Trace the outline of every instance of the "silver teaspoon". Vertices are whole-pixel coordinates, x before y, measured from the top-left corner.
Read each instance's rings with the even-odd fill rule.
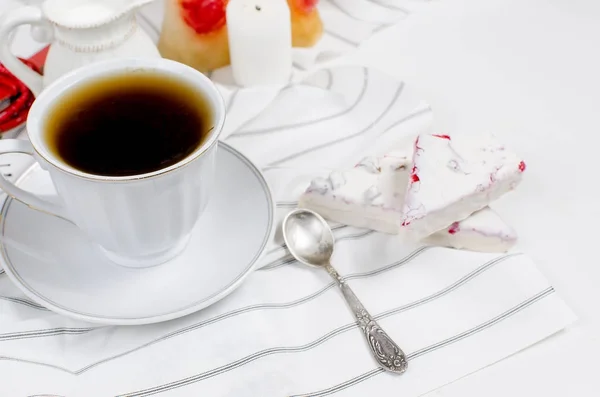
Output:
[[[334,247],[334,236],[327,222],[319,215],[312,211],[304,209],[296,209],[288,214],[283,221],[283,237],[290,252],[299,262],[311,266],[322,267],[335,279],[355,317],[365,337],[371,351],[379,365],[384,369],[391,372],[402,373],[406,370],[408,364],[404,353],[383,330],[371,316],[344,280],[332,266],[330,262]]]

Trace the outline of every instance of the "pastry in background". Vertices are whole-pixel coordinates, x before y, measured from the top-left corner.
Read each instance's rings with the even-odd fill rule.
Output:
[[[162,57],[180,62],[192,67],[202,72],[207,72],[230,64],[228,36],[226,21],[226,8],[229,0],[165,0],[164,16],[158,46]],[[292,30],[292,46],[297,47],[310,47],[317,43],[323,32],[323,25],[318,11],[316,7],[318,0],[287,0],[290,9]]]
[[[318,0],[287,0],[290,9],[292,28],[292,47],[311,47],[315,45],[321,37],[323,33],[323,24],[317,9]]]
[[[181,62],[202,72],[207,72],[230,64],[229,54],[228,37],[226,25],[226,7],[229,0],[166,0],[163,22],[158,47],[162,57]]]

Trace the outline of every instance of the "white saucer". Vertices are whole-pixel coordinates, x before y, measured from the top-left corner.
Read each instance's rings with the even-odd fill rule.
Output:
[[[270,191],[260,171],[240,153],[226,144],[220,143],[217,159],[217,182],[208,207],[197,223],[189,243],[183,253],[170,262],[152,268],[136,269],[121,267],[109,261],[100,251],[77,227],[63,220],[31,209],[19,202],[8,197],[1,209],[0,232],[0,263],[12,281],[30,298],[53,311],[74,318],[97,323],[127,325],[154,323],[180,317],[209,306],[232,292],[253,269],[272,233],[274,208]],[[24,189],[55,196],[55,192],[47,173],[36,164],[25,172],[18,183]]]

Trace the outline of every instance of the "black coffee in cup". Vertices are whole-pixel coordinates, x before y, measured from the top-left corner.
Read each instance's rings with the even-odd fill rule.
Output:
[[[129,176],[143,174],[159,170],[180,162],[200,147],[214,126],[213,111],[207,98],[174,76],[136,70],[98,79],[74,88],[49,111],[44,122],[44,139],[52,152],[70,166],[80,171],[101,176]]]

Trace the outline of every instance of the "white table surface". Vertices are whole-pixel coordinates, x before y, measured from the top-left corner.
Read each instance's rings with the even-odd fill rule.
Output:
[[[597,373],[600,353],[600,261],[593,248],[600,234],[597,230],[600,212],[595,193],[600,191],[600,173],[593,168],[598,160],[600,101],[600,1],[593,0],[439,0],[425,11],[411,16],[405,23],[383,32],[365,44],[352,59],[380,68],[421,88],[423,95],[433,106],[435,122],[440,131],[463,132],[492,131],[512,146],[527,159],[527,177],[518,190],[495,203],[494,207],[520,234],[520,248],[529,254],[561,295],[580,317],[574,326],[518,354],[430,394],[436,396],[600,396],[600,377]]]
[[[520,234],[520,248],[530,255],[580,319],[574,326],[509,358],[433,392],[429,396],[459,397],[472,396],[596,396],[600,394],[597,358],[600,354],[600,262],[593,251],[600,213],[594,192],[600,191],[600,173],[594,169],[600,143],[598,123],[600,102],[600,2],[595,0],[434,0],[431,5],[395,27],[382,32],[367,42],[355,53],[336,62],[368,64],[415,84],[434,108],[436,127],[441,131],[453,133],[487,131],[495,133],[526,158],[528,167],[527,177],[518,190],[495,203],[494,207]],[[34,49],[25,29],[18,33],[15,48]],[[6,4],[15,0],[0,0],[0,11]]]

